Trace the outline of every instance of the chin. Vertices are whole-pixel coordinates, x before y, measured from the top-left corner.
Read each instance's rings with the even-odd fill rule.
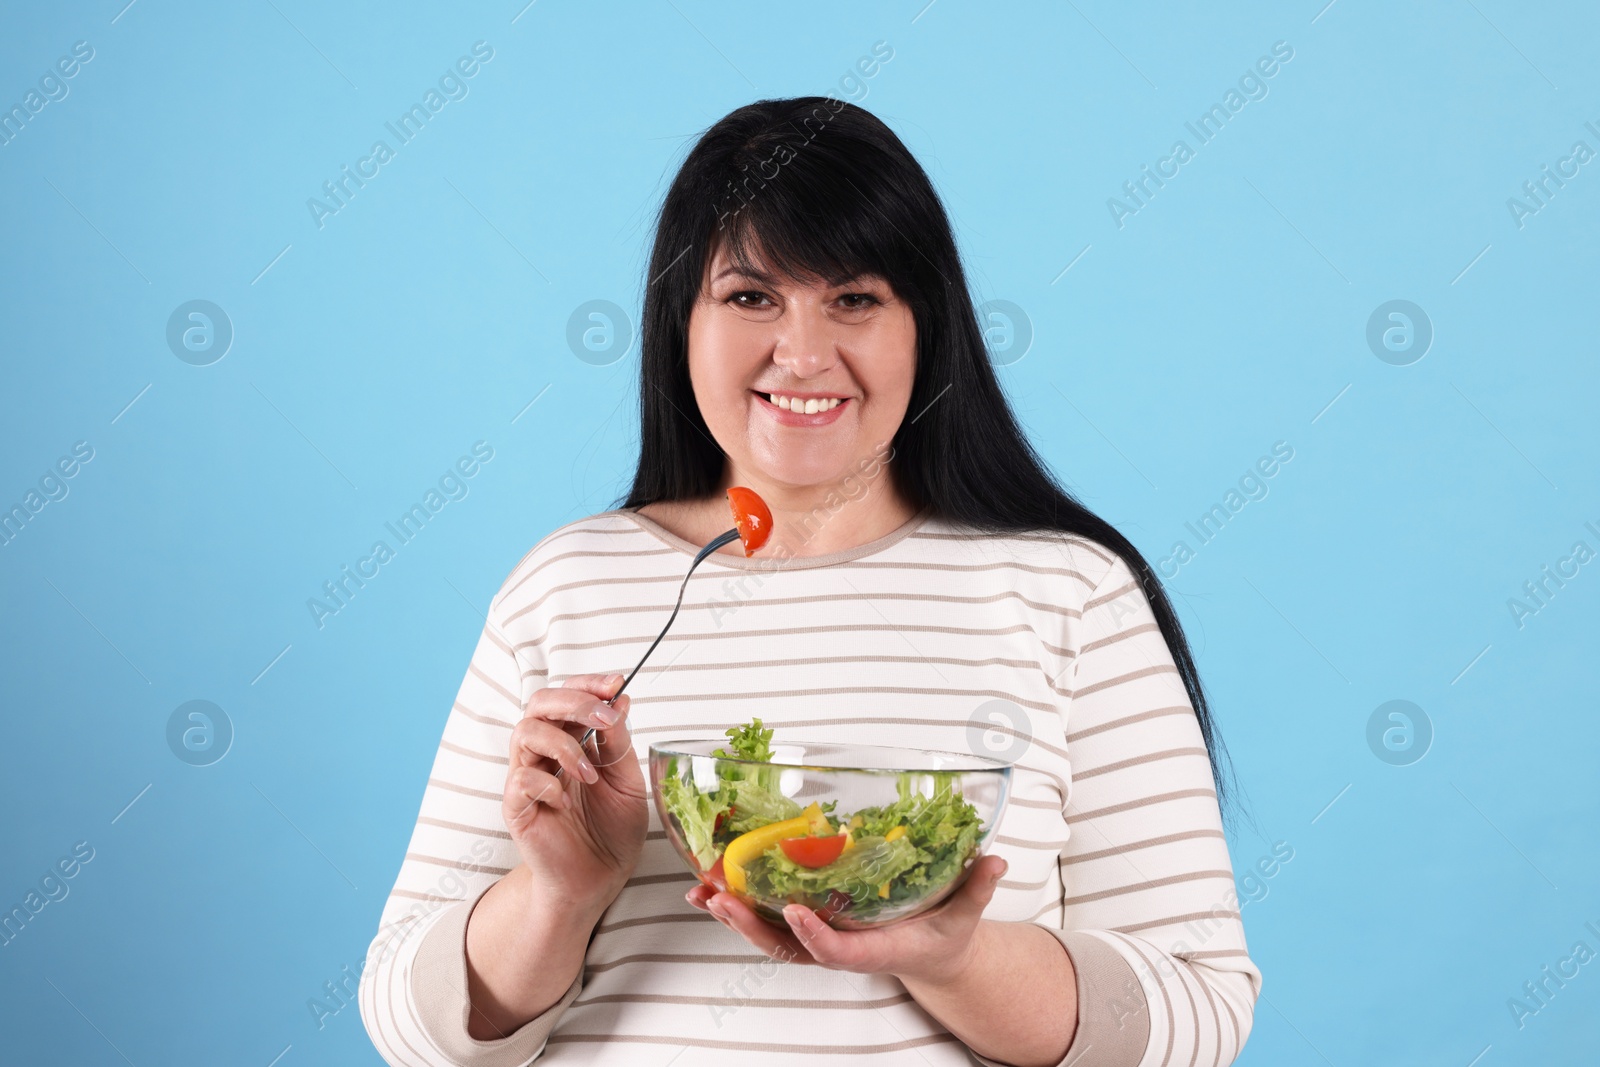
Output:
[[[838,486],[853,468],[845,456],[816,457],[806,461],[798,461],[794,456],[785,456],[780,458],[762,457],[756,460],[755,469],[774,484],[792,488]]]

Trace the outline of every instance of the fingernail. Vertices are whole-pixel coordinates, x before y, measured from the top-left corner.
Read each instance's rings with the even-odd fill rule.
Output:
[[[587,783],[592,784],[598,781],[598,774],[595,768],[586,760],[580,759],[579,764],[580,772]]]
[[[615,724],[619,718],[619,713],[612,709],[603,707],[603,708],[595,712],[594,718],[605,726],[609,727]]]

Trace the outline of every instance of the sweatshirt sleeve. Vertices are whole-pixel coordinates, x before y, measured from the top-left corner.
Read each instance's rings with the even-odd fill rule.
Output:
[[[497,595],[444,727],[407,850],[362,968],[359,993],[359,1010],[370,1038],[384,1060],[395,1067],[521,1067],[539,1056],[557,1019],[582,989],[582,972],[555,1005],[514,1032],[487,1042],[469,1037],[465,930],[477,899],[521,860],[504,824],[501,806],[506,777],[511,728],[521,718],[526,694],[545,684],[548,672],[536,645],[515,649],[502,624]]]
[[[1063,929],[1052,929],[1076,968],[1079,1018],[1074,1040],[1060,1064],[1076,1067],[1223,1067],[1234,1062],[1249,1035],[1263,976],[1248,955],[1233,873],[1203,736],[1172,655],[1136,576],[1124,560],[1106,550],[1112,566],[1084,603],[1071,666],[1060,686],[1066,699],[1070,789],[1064,815],[1071,831],[1059,861],[1064,892]]]

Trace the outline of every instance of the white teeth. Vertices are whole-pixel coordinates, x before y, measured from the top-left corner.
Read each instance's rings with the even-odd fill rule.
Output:
[[[778,394],[768,394],[769,400],[773,405],[782,409],[808,414],[828,411],[842,402],[839,398],[830,398],[819,400],[814,398],[801,401],[799,398],[792,398]]]

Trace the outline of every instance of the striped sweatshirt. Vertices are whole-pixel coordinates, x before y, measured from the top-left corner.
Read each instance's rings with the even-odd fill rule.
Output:
[[[1009,863],[984,919],[1038,925],[1058,939],[1077,971],[1078,1026],[1062,1065],[1218,1067],[1234,1062],[1249,1034],[1263,976],[1249,956],[1211,769],[1195,714],[1141,586],[1123,557],[1094,541],[1050,531],[996,537],[956,526],[924,510],[882,538],[832,554],[771,560],[717,551],[695,568],[673,626],[629,686],[631,735],[641,762],[654,740],[725,739],[724,730],[759,715],[778,744],[828,741],[984,753],[1014,764],[1011,794],[990,847]],[[412,834],[361,974],[359,1009],[375,1048],[395,1067],[578,1065],[833,1063],[838,1056],[887,1067],[988,1063],[942,1026],[892,975],[866,975],[771,959],[683,898],[695,881],[650,808],[650,827],[636,870],[595,928],[581,970],[556,1005],[512,1033],[486,1042],[469,1037],[465,929],[477,898],[520,861],[501,814],[511,729],[534,692],[579,674],[628,673],[662,629],[697,547],[629,508],[566,523],[535,544],[499,588],[443,731]]]

